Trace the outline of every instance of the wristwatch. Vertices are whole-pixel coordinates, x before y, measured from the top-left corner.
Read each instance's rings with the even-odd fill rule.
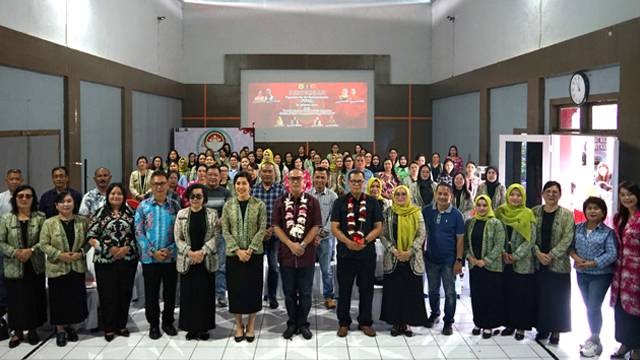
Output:
[[[460,257],[456,258],[456,260],[457,262],[462,264],[463,262],[463,258]]]

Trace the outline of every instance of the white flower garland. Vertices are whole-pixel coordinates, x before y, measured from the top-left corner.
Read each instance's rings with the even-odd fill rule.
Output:
[[[294,202],[291,197],[290,193],[285,200],[285,219],[287,231],[294,239],[302,239],[305,229],[307,214],[307,204],[308,200],[305,194],[303,193],[300,199],[300,206],[299,206],[297,219],[294,222],[294,207],[293,209]]]

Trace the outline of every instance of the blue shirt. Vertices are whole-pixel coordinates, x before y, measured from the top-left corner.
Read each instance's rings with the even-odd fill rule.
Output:
[[[267,215],[267,226],[272,226],[272,215],[273,209],[277,199],[278,199],[285,194],[284,186],[279,183],[273,183],[269,189],[267,190],[264,188],[263,183],[258,183],[253,186],[252,191],[252,196],[265,203]]]
[[[444,212],[439,212],[435,203],[431,206],[425,206],[422,211],[427,229],[427,247],[425,256],[427,260],[438,265],[453,265],[456,259],[457,241],[457,236],[464,236],[464,221],[462,213],[451,205]]]
[[[589,261],[596,261],[597,267],[583,270],[576,271],[587,274],[596,275],[613,273],[613,264],[617,258],[617,251],[616,238],[613,229],[602,223],[595,228],[589,234],[586,227],[587,221],[577,225],[575,232],[575,238],[572,246],[575,250],[578,256]]]
[[[152,255],[156,251],[165,248],[170,251],[170,255],[163,263],[175,262],[176,256],[176,246],[174,238],[174,225],[176,216],[181,207],[179,203],[169,197],[168,196],[164,204],[160,204],[152,197],[141,202],[135,212],[135,231],[136,239],[140,252],[140,259],[143,264],[159,263]]]

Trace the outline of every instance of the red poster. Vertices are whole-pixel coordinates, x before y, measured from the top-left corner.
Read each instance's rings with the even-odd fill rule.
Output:
[[[260,128],[347,128],[352,129],[367,128],[368,124],[368,90],[366,82],[297,82],[277,83],[249,83],[248,88],[248,124]]]

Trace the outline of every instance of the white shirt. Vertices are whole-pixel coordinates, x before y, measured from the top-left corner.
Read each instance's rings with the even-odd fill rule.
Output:
[[[12,196],[11,191],[7,190],[1,193],[0,194],[0,216],[4,215],[12,210],[10,201]]]

